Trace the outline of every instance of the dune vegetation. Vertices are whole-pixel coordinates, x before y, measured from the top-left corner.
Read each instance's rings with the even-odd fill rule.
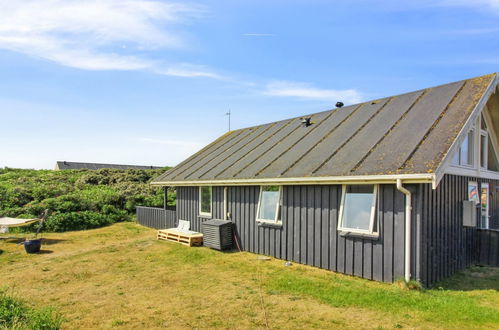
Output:
[[[70,230],[78,230],[102,227],[116,222],[129,220],[133,219],[136,205],[150,206],[163,206],[164,198],[163,188],[153,187],[149,183],[153,178],[164,172],[168,168],[153,170],[127,170],[111,169],[89,170],[69,170],[59,171],[12,169],[0,169],[0,216],[32,218],[37,217],[46,209],[50,209],[50,215],[43,230],[59,232]],[[175,204],[175,195],[174,191],[168,191],[169,204]],[[33,230],[32,227],[25,230]]]

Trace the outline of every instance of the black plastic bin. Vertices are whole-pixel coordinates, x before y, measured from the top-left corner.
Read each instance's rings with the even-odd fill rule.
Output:
[[[31,240],[26,240],[24,243],[24,247],[26,252],[29,253],[36,253],[40,251],[41,247],[41,239],[35,239]]]

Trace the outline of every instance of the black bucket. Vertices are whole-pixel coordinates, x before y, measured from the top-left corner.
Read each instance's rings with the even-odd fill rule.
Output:
[[[34,239],[32,240],[26,240],[24,243],[24,247],[27,253],[36,253],[40,251],[41,245],[41,239]]]

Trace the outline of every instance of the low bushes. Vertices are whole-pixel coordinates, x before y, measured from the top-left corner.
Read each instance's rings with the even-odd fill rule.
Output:
[[[163,205],[164,199],[164,193],[162,188],[152,186],[148,183],[155,177],[164,172],[167,168],[156,170],[120,170],[116,169],[55,171],[39,170],[0,169],[0,215],[14,217],[37,217],[46,209],[50,210],[51,214],[47,220],[45,230],[52,231],[83,230],[100,227],[119,221],[126,221],[132,219],[137,205],[159,207]],[[168,201],[170,205],[175,205],[175,191],[168,191]]]

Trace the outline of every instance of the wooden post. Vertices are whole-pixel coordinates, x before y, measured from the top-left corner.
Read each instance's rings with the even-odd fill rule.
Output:
[[[165,211],[167,209],[168,197],[167,192],[168,194],[168,188],[166,185],[164,188],[164,207]]]

